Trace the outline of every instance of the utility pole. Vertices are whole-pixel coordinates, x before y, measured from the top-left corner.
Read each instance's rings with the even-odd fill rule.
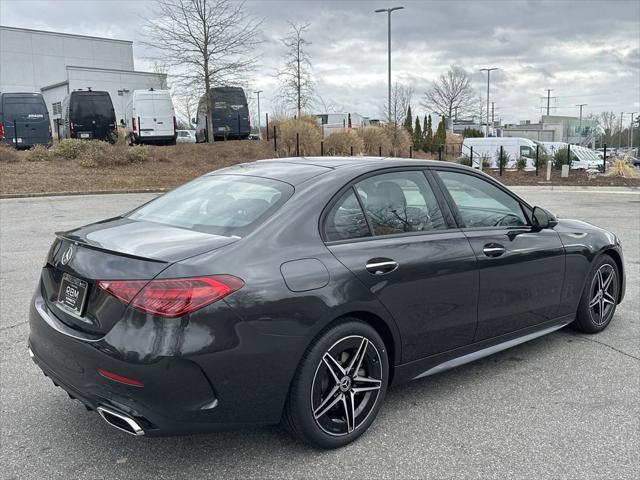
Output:
[[[491,102],[491,123],[493,127],[494,125],[494,112],[495,102]]]
[[[499,68],[497,67],[492,67],[488,68],[484,68],[479,70],[482,71],[486,71],[487,73],[487,116],[486,135],[487,139],[489,136],[489,123],[488,119],[489,111],[489,106],[490,102],[489,98],[490,90],[490,72]]]
[[[629,143],[630,153],[633,157],[633,136],[634,120],[634,116],[637,112],[629,112],[631,119],[630,129],[629,136]]]
[[[391,109],[391,89],[392,91],[391,82],[391,13],[394,11],[404,9],[401,5],[400,7],[396,7],[384,9],[378,9],[373,12],[376,13],[381,13],[386,12],[388,16],[388,120],[391,124],[392,107]]]
[[[582,117],[583,107],[587,105],[588,104],[578,104],[575,106],[579,107],[579,112],[580,110],[579,117],[579,145],[582,146]]]
[[[257,103],[258,123],[258,138],[262,139],[261,132],[261,122],[260,101],[260,93],[262,93],[261,89],[260,91],[256,91],[253,93],[257,94]]]
[[[620,116],[619,131],[618,144],[618,148],[622,147],[621,146],[622,134],[622,125],[624,112],[621,112]]]
[[[552,99],[556,99],[558,97],[551,97],[551,93],[552,89],[547,89],[547,96],[545,97],[539,97],[543,100],[547,99],[546,100],[546,117],[550,115],[550,111],[551,105],[550,107],[550,102]],[[541,107],[539,108],[544,109],[545,107]]]

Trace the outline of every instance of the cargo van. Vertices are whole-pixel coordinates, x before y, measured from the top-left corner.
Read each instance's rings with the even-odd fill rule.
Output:
[[[582,169],[586,170],[593,169],[603,169],[603,160],[597,154],[597,152],[586,147],[576,145],[572,145],[570,150],[571,152],[571,169]],[[550,156],[553,157],[558,150],[567,148],[568,143],[564,142],[548,142],[544,141],[540,142]]]
[[[37,145],[51,146],[52,142],[52,134],[48,111],[44,99],[40,93],[0,93],[0,144],[6,144],[25,149]]]
[[[218,87],[210,89],[213,107],[210,118],[207,118],[206,94],[201,97],[198,106],[196,122],[196,141],[199,143],[208,141],[208,124],[212,122],[214,140],[237,139],[248,139],[251,132],[248,104],[244,90],[239,87]]]
[[[117,137],[117,127],[115,113],[109,93],[105,91],[80,90],[71,92],[62,102],[63,125],[61,133],[63,138],[91,139],[107,141],[113,144]]]
[[[503,153],[508,155],[508,160],[505,168],[516,168],[517,162],[520,158],[526,158],[526,163],[525,170],[531,170],[535,168],[536,143],[529,139],[517,137],[483,137],[471,138],[472,137],[463,139],[462,150],[462,154],[469,156],[473,146],[473,166],[477,168],[482,157],[488,159],[490,165],[489,168],[499,168],[499,161],[500,147],[503,146]]]
[[[177,133],[175,112],[169,90],[159,90],[150,89],[146,90],[134,90],[125,110],[126,120],[127,140],[130,145],[137,144],[168,144],[175,145]]]

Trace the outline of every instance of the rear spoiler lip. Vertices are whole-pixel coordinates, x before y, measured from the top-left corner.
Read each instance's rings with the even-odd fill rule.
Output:
[[[85,239],[76,236],[70,235],[65,232],[55,232],[56,237],[61,240],[67,240],[77,245],[81,245],[94,250],[134,259],[153,262],[163,264],[168,264],[173,263],[168,261],[159,259],[141,256],[125,252],[110,250],[89,242]]]

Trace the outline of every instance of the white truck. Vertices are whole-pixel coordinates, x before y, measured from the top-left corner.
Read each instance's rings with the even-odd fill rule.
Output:
[[[523,158],[526,160],[525,170],[531,170],[535,169],[536,143],[529,139],[517,137],[480,137],[476,138],[464,138],[462,146],[462,155],[471,156],[471,147],[473,147],[473,167],[477,168],[481,160],[489,163],[489,168],[499,168],[499,163],[500,147],[503,147],[503,154],[508,158],[505,168],[516,168],[518,159]]]
[[[586,147],[575,145],[571,145],[570,149],[572,158],[571,169],[582,169],[586,170],[593,169],[601,169],[603,165],[603,160],[598,156],[597,152]],[[558,150],[567,148],[568,144],[564,142],[540,142],[550,156],[553,157]]]
[[[126,137],[129,144],[167,144],[176,145],[177,129],[175,112],[169,90],[156,90],[152,88],[147,90],[134,90],[125,110],[126,118]]]

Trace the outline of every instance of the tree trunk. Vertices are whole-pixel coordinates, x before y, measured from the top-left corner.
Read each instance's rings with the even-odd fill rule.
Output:
[[[205,59],[204,64],[205,75],[204,76],[205,85],[206,105],[206,120],[207,142],[209,143],[213,142],[213,124],[212,119],[213,103],[213,99],[211,93],[211,82],[208,67],[208,61],[209,60]]]

